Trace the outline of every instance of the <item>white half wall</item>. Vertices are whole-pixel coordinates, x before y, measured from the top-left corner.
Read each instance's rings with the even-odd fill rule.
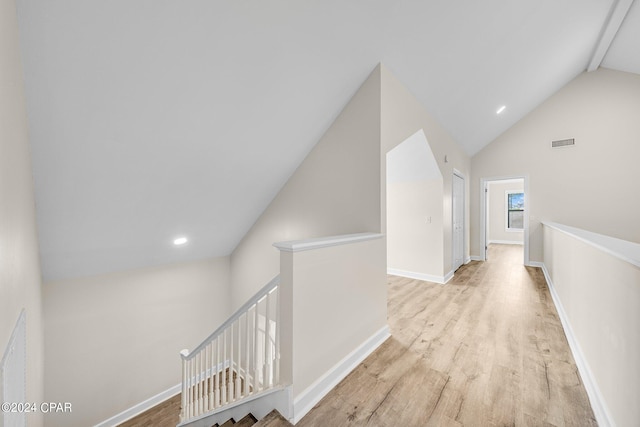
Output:
[[[281,251],[281,320],[282,324],[281,353],[282,379],[291,381],[293,388],[294,421],[299,420],[333,387],[389,336],[387,324],[387,284],[384,258],[386,244],[382,234],[369,233],[366,240],[358,240],[333,246],[307,250]],[[363,234],[351,235],[356,239],[362,238]]]
[[[182,349],[193,349],[231,314],[229,299],[229,256],[85,278],[46,283],[44,287],[44,313],[46,328],[45,394],[47,401],[73,403],[72,414],[50,414],[46,416],[46,425],[53,427],[84,427],[102,422],[170,389],[181,382],[181,359],[179,353]]]
[[[43,402],[43,336],[41,298],[41,278],[35,214],[34,195],[23,80],[16,14],[15,0],[0,0],[0,358],[2,358],[23,307],[26,314],[26,344],[27,348],[26,381],[26,397],[29,402]],[[27,415],[27,425],[32,426],[41,426],[43,422],[41,412]]]
[[[544,247],[544,270],[570,345],[598,422],[600,426],[635,426],[640,418],[640,364],[640,331],[640,245],[620,241],[603,236],[594,236],[579,230],[572,230],[559,225],[548,225],[543,225]],[[594,242],[606,243],[611,242],[612,251]],[[627,257],[623,252],[616,253],[618,248],[629,249]]]

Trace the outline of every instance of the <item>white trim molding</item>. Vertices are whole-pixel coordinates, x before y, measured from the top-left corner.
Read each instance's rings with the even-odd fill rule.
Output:
[[[544,269],[544,265],[542,262],[538,261],[529,261],[529,263],[525,265],[529,267],[535,267]]]
[[[364,232],[366,233],[361,233],[315,238],[274,243],[273,246],[281,251],[288,252],[296,252],[322,248],[371,240],[382,238],[383,234]]]
[[[490,240],[489,239],[488,244],[498,244],[517,245],[524,245],[524,243],[523,241],[519,241],[499,240]]]
[[[528,266],[529,262],[529,247],[530,243],[529,228],[531,205],[529,195],[529,177],[526,173],[521,175],[498,176],[492,177],[485,177],[480,179],[480,216],[479,239],[480,248],[481,253],[479,261],[486,261],[486,253],[485,246],[488,246],[487,225],[487,200],[488,183],[498,181],[504,183],[508,182],[510,183],[523,180],[524,186],[524,194],[525,200],[523,237],[524,241],[523,264]]]
[[[293,418],[292,423],[295,424],[301,419],[330,391],[343,379],[392,335],[387,324],[368,339],[329,370],[311,385],[303,391],[294,399],[293,406]]]
[[[125,422],[163,402],[180,393],[181,393],[181,383],[174,386],[149,398],[118,414],[106,420],[95,425],[94,427],[115,427]]]
[[[554,284],[544,263],[540,263],[543,272],[553,301],[564,330],[568,343],[589,398],[593,411],[599,426],[604,427],[614,426],[615,424],[597,384],[594,376],[590,368],[579,344],[576,338],[566,313],[558,295],[555,290]]]
[[[569,226],[548,221],[542,221],[543,225],[559,231],[594,247],[608,254],[639,267],[640,267],[640,244],[608,236]]]
[[[453,271],[448,272],[445,276],[439,276],[427,274],[408,271],[390,268],[387,269],[387,274],[397,276],[429,282],[431,282],[444,285],[453,277],[454,273]]]

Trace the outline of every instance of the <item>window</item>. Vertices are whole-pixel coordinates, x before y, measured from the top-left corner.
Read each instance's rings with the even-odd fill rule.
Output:
[[[519,231],[523,230],[524,220],[524,193],[513,191],[506,191],[506,204],[507,208],[506,215],[506,227],[507,231]]]

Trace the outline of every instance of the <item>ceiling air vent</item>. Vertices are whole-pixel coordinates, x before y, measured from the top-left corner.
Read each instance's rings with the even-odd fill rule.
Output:
[[[552,148],[571,146],[575,145],[575,140],[576,139],[572,138],[571,139],[567,139],[552,141]]]

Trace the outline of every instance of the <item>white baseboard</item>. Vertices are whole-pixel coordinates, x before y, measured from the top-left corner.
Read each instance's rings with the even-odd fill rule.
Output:
[[[473,255],[471,257],[470,255],[470,260],[473,261],[484,261],[481,256],[477,256]]]
[[[98,424],[93,427],[109,427],[116,426],[134,417],[159,404],[181,392],[181,383],[142,402],[137,404],[130,408]],[[202,372],[193,379],[193,381],[197,381],[211,375],[211,368],[209,368],[204,372]],[[219,363],[216,370],[220,371],[230,367],[230,360],[226,360]]]
[[[534,262],[541,266],[553,301],[564,329],[567,340],[589,398],[595,417],[599,426],[604,427],[616,426],[610,413],[586,359],[574,334],[567,315],[560,300],[545,264],[540,262]]]
[[[408,271],[389,268],[387,270],[387,274],[403,277],[442,284],[444,284],[453,277],[453,272],[449,272],[446,276],[438,276]]]
[[[466,256],[464,263],[465,265],[469,263],[472,259],[469,255],[467,258]]]
[[[387,324],[344,358],[306,389],[294,398],[293,407],[293,419],[292,423],[295,424],[307,414],[318,402],[367,357],[391,336],[388,325]]]
[[[115,427],[130,419],[163,402],[181,392],[181,384],[178,384],[144,401],[139,403],[128,409],[104,421],[95,425],[94,427]]]
[[[443,280],[442,284],[446,284],[447,283],[452,279],[454,275],[454,271],[452,270],[451,269],[443,278]]]
[[[519,241],[499,240],[491,240],[487,243],[490,244],[501,244],[520,245],[524,245],[524,243],[523,241]]]
[[[525,265],[531,267],[535,267],[542,268],[544,271],[544,265],[542,262],[538,261],[530,261]]]

